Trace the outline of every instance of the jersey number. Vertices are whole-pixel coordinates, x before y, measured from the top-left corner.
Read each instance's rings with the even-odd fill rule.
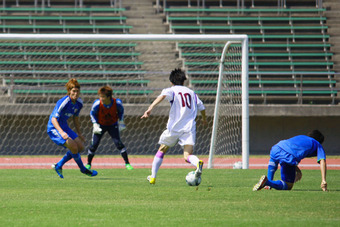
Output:
[[[185,93],[183,96],[182,92],[179,92],[180,98],[181,96],[182,103],[182,107],[183,107],[187,106],[190,110],[191,108],[191,99],[192,101],[191,96],[189,93]]]

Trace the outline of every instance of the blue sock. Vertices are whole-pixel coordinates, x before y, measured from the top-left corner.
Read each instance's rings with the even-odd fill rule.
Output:
[[[72,153],[69,151],[67,151],[67,152],[63,158],[57,163],[57,166],[60,168],[67,162],[72,159]]]
[[[268,171],[267,176],[268,180],[269,180],[273,181],[274,175],[278,167],[278,165],[279,164],[275,163],[271,158],[268,165]]]
[[[267,185],[278,190],[287,190],[288,188],[287,184],[283,181],[279,180],[277,181],[273,181],[268,179],[266,183],[266,185]]]
[[[83,164],[81,157],[79,153],[75,154],[72,154],[72,157],[75,161],[80,169],[83,174],[86,170],[85,166]]]

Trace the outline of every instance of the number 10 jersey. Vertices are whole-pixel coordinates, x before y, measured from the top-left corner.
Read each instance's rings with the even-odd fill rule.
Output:
[[[195,120],[197,116],[197,112],[205,109],[203,102],[199,99],[195,92],[184,86],[176,85],[169,88],[163,89],[160,96],[166,96],[165,99],[169,101],[171,105],[167,127],[168,131],[179,132],[189,132],[196,129],[196,124]]]

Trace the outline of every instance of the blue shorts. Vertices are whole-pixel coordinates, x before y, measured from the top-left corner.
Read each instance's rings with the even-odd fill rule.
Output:
[[[280,146],[274,145],[271,150],[270,153],[270,158],[276,162],[274,163],[280,163],[280,165],[283,163],[296,166],[299,163],[294,156],[288,153],[284,150],[279,147]]]
[[[295,179],[296,171],[296,167],[298,163],[295,158],[295,157],[285,151],[278,146],[274,145],[271,150],[270,155],[270,162],[274,162],[276,165],[280,164],[281,168],[281,179],[286,182],[293,183],[294,183]]]
[[[60,146],[64,146],[65,148],[64,144],[66,143],[66,140],[62,138],[62,137],[58,131],[59,130],[53,129],[52,130],[47,132],[49,136],[53,142]],[[78,136],[74,131],[67,127],[68,128],[63,128],[63,131],[68,134],[71,139],[75,140]]]

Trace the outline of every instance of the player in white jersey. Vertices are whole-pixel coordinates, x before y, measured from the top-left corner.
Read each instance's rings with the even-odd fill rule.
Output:
[[[179,69],[176,69],[171,72],[169,79],[172,85],[170,88],[163,89],[161,93],[148,108],[148,109],[141,118],[148,118],[150,115],[153,108],[165,99],[169,101],[171,105],[167,127],[167,128],[162,134],[159,140],[160,147],[155,156],[152,165],[152,174],[147,178],[150,184],[155,184],[156,176],[161,165],[165,154],[169,148],[177,144],[177,143],[183,147],[185,161],[192,164],[196,167],[196,178],[200,177],[202,173],[203,161],[193,154],[193,148],[195,144],[196,136],[196,124],[195,120],[197,116],[197,112],[200,111],[202,116],[203,124],[207,125],[205,110],[203,103],[193,91],[185,86],[184,87],[184,82],[186,79],[184,72]]]

